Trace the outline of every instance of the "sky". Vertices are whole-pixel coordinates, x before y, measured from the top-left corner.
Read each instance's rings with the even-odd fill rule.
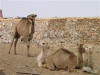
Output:
[[[100,17],[100,0],[0,0],[0,10],[1,8],[3,12],[3,16],[6,17],[15,17],[19,16],[21,17],[25,17],[30,14],[34,13],[38,15],[38,17]]]

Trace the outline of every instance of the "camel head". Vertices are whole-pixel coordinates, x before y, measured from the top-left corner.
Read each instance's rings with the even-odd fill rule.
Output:
[[[34,21],[37,16],[36,14],[31,14],[27,16],[28,19],[32,21]]]

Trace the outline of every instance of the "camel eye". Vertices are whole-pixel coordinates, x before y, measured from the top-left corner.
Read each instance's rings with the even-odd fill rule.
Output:
[[[37,17],[37,15],[34,15],[34,17]]]
[[[41,43],[44,45],[45,45],[45,43]]]
[[[32,16],[33,19],[35,16]]]

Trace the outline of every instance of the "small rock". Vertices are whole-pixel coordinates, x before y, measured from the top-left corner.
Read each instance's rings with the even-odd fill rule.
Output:
[[[85,72],[93,74],[97,74],[98,73],[97,70],[95,70],[89,67],[84,67],[83,66],[82,71]]]

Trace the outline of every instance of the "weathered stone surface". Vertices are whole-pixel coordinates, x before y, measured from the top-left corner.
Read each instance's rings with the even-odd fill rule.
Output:
[[[87,43],[96,43],[94,44],[100,43],[100,18],[93,17],[95,18],[40,18],[36,19],[35,26],[35,31],[33,39],[33,42],[35,42],[39,44],[40,42],[41,44],[41,40],[48,40],[45,42],[48,42],[50,46],[54,47],[61,46],[61,45],[63,41],[63,45],[66,46],[69,44],[76,44],[81,42],[82,44],[82,42]],[[21,19],[0,19],[0,42],[11,42],[11,40],[13,33],[14,29],[13,31],[15,24]]]

